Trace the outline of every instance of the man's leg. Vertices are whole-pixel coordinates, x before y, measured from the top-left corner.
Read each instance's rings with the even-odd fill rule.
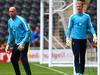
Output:
[[[84,74],[85,64],[85,57],[86,51],[86,47],[87,43],[86,45],[86,39],[85,39],[83,40],[82,40],[80,44],[81,44],[80,57],[80,73],[83,74]]]
[[[72,50],[74,55],[74,59],[75,69],[76,73],[79,73],[80,68],[79,59],[79,41],[76,39],[72,39]]]
[[[29,43],[27,43],[26,45],[25,43],[25,48],[24,49],[21,53],[21,60],[24,67],[25,71],[27,75],[31,75],[30,65],[29,67],[29,65],[27,56],[28,48]]]
[[[21,75],[20,72],[19,66],[18,63],[20,55],[20,51],[18,50],[17,49],[17,45],[14,45],[13,51],[12,52],[11,61],[16,74],[17,75]]]

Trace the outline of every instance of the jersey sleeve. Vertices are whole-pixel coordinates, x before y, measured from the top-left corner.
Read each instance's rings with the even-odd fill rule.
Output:
[[[73,23],[72,16],[70,16],[68,24],[68,27],[66,33],[66,38],[70,38],[71,31],[73,26]]]
[[[90,31],[92,34],[93,36],[95,33],[95,31],[91,22],[90,16],[88,16],[88,27]]]
[[[9,33],[8,38],[7,45],[10,45],[13,39],[12,29],[11,28],[9,22],[8,23],[8,35]]]
[[[23,40],[20,42],[23,44],[25,44],[30,37],[30,28],[28,24],[24,18],[21,18],[22,24],[25,31],[25,36]]]

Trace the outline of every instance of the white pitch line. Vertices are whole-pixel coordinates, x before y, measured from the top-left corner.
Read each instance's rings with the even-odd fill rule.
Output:
[[[54,73],[48,72],[31,72],[34,74],[49,74],[47,73],[56,74],[53,72]],[[9,74],[10,75],[10,73],[0,73],[0,75],[8,75]],[[25,72],[21,72],[21,74],[25,74]]]
[[[44,68],[55,72],[65,75],[70,75],[68,74],[67,74],[61,71],[54,69],[43,66],[42,66],[38,64],[31,64],[42,68]]]

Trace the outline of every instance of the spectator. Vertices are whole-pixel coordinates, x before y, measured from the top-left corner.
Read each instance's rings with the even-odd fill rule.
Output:
[[[40,45],[40,27],[38,26],[36,26],[34,31],[31,27],[31,32],[30,45],[32,47],[39,47]]]

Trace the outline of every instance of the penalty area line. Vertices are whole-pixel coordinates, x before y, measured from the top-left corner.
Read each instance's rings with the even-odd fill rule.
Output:
[[[67,74],[64,72],[54,69],[43,66],[42,66],[38,64],[32,64],[32,65],[43,68],[56,72],[64,75],[70,75],[68,74]]]

